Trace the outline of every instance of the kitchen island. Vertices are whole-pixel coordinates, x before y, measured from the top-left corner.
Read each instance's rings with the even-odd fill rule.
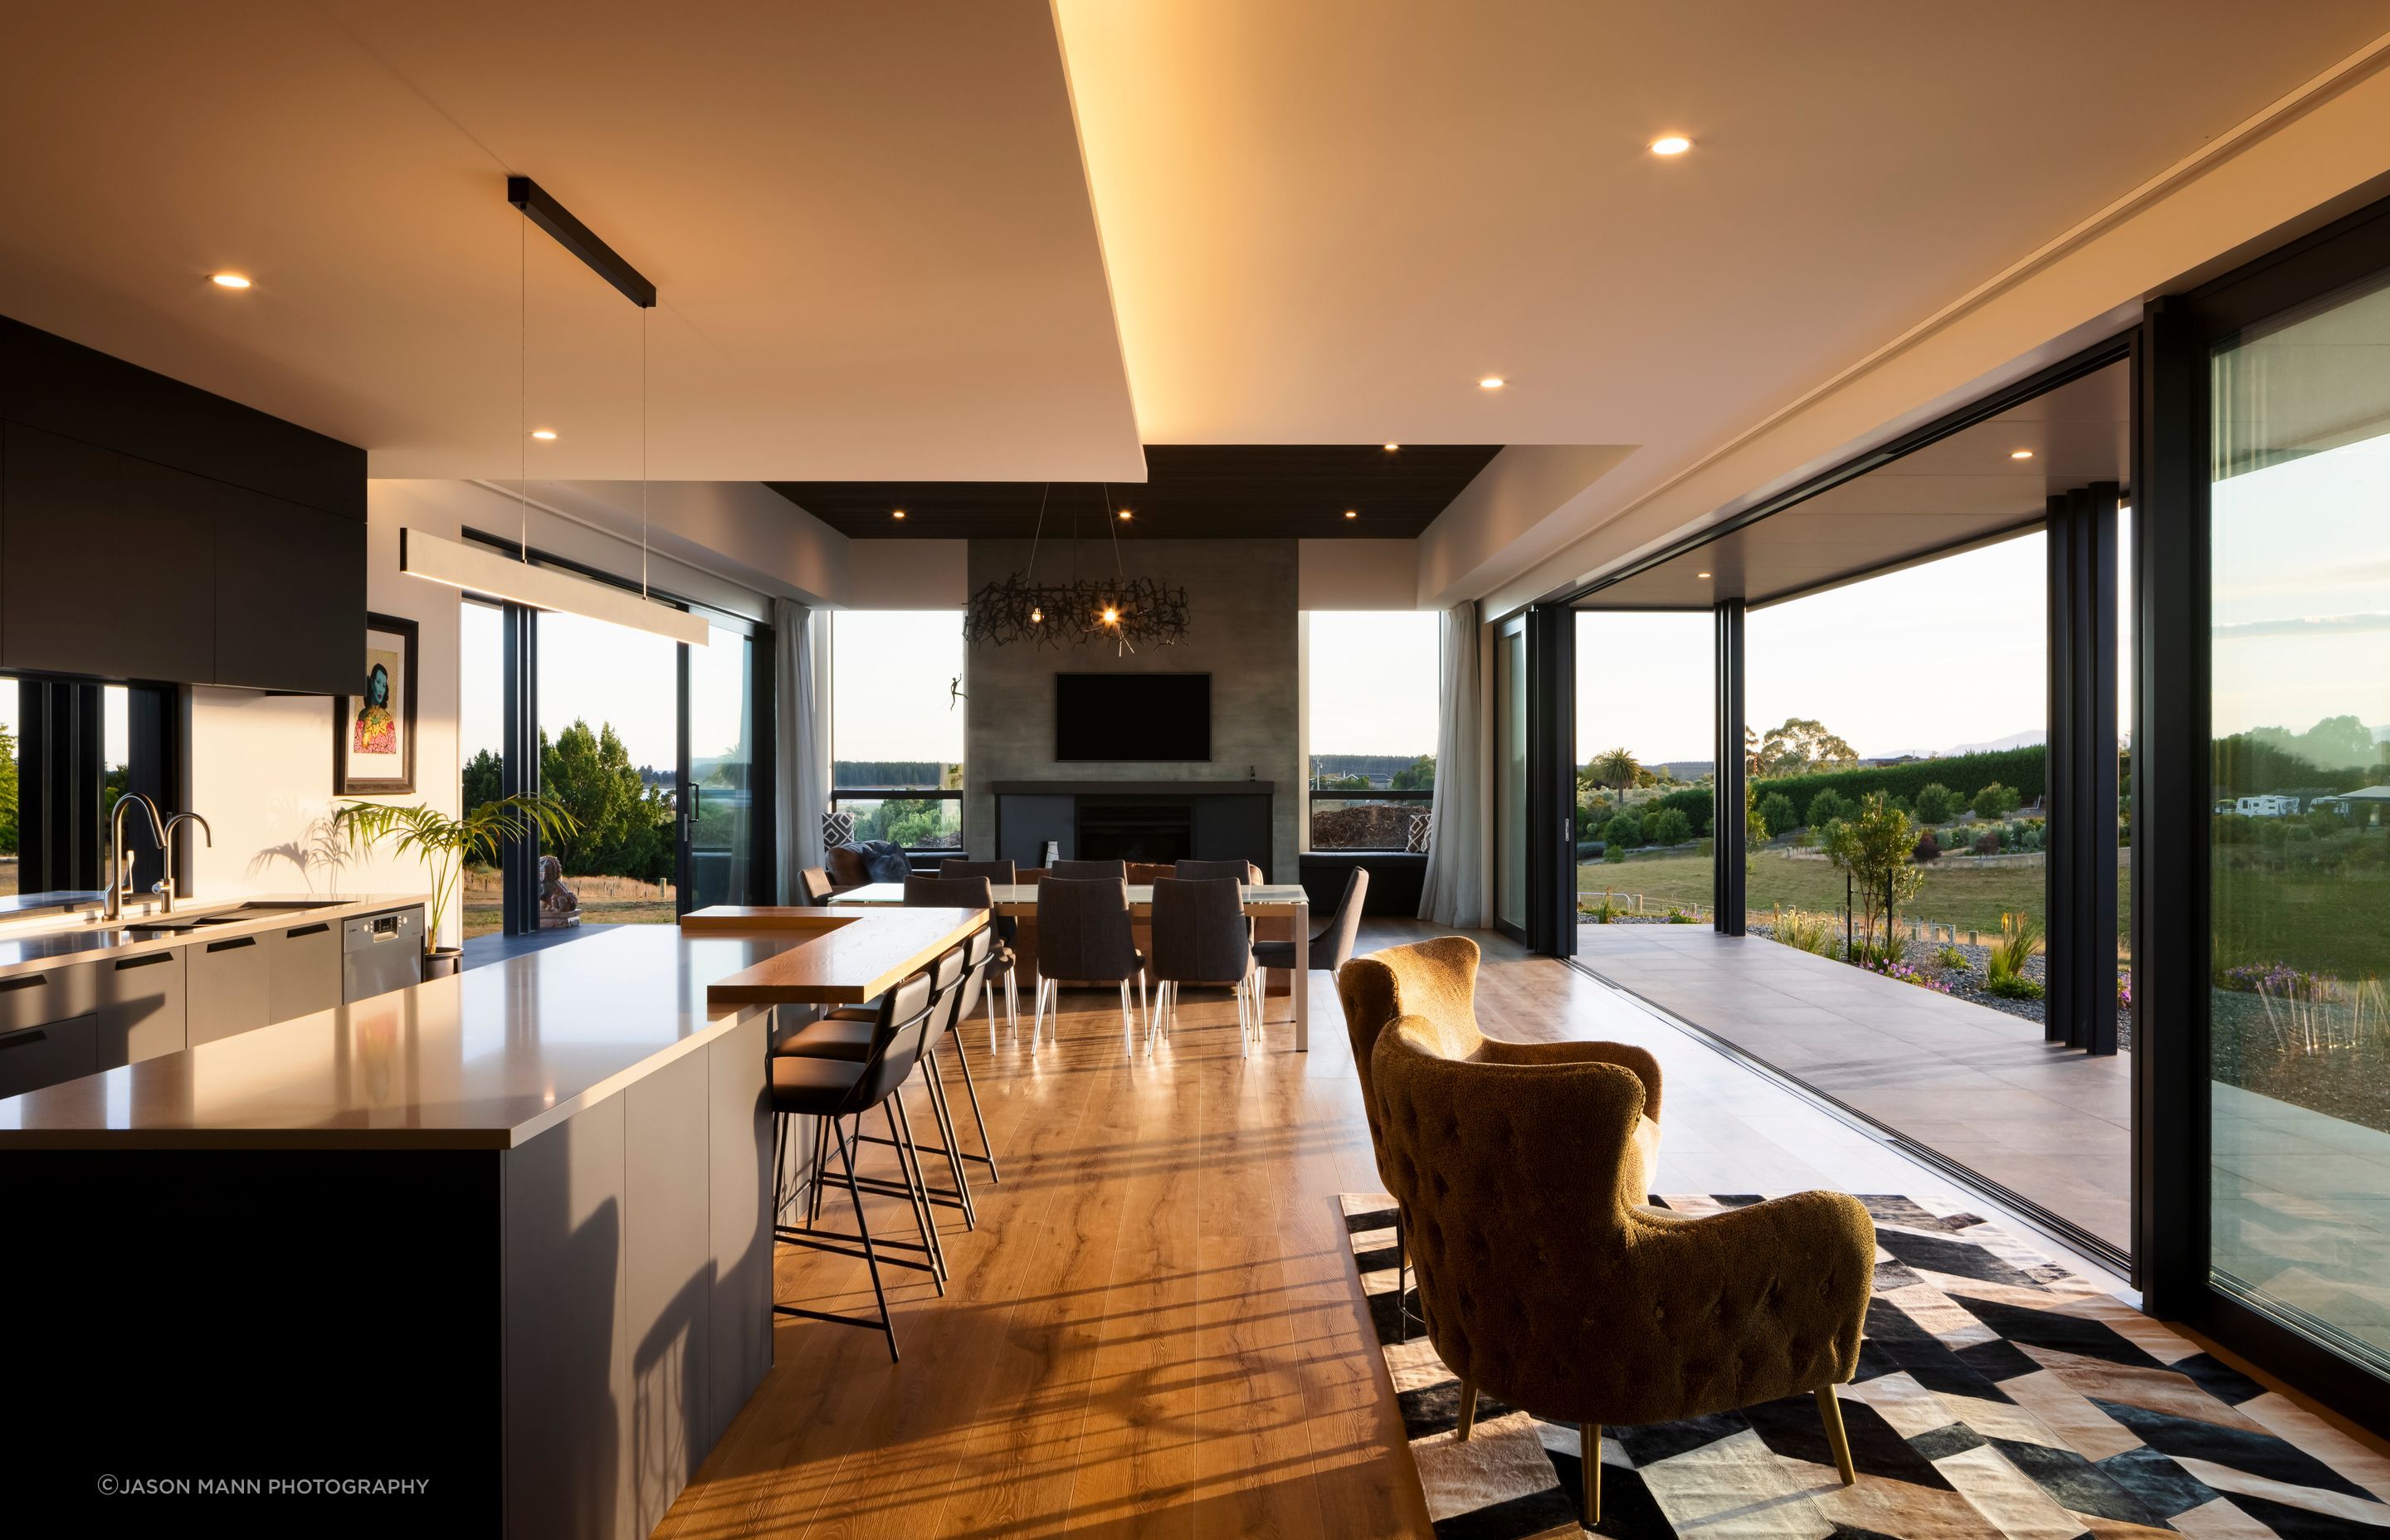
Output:
[[[14,1264],[0,1283],[12,1319],[9,1388],[36,1412],[9,1456],[8,1501],[24,1514],[85,1510],[85,1530],[176,1533],[200,1514],[251,1532],[643,1535],[651,1530],[772,1362],[768,1010],[713,1004],[709,989],[824,933],[738,938],[627,927],[0,1102],[0,1201]],[[986,922],[970,910],[844,917],[829,923],[862,977],[922,949],[921,915],[940,912],[957,941]]]

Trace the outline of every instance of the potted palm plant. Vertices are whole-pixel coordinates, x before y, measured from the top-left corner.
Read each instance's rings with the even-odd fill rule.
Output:
[[[428,868],[431,882],[425,936],[425,978],[441,978],[457,971],[462,949],[436,945],[448,905],[456,899],[464,866],[495,864],[505,846],[536,832],[543,839],[559,839],[577,831],[578,822],[560,802],[540,794],[520,794],[487,802],[454,818],[428,806],[350,800],[336,813],[336,822],[354,842],[369,847],[388,843],[396,854],[418,856]]]

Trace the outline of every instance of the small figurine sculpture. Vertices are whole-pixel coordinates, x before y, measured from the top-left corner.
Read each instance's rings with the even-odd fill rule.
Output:
[[[539,858],[539,928],[543,930],[577,927],[582,920],[574,890],[563,884],[560,860],[552,853]]]

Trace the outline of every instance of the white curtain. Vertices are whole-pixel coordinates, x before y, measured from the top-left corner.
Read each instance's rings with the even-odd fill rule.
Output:
[[[1419,918],[1436,924],[1455,928],[1475,928],[1484,924],[1483,789],[1480,785],[1482,699],[1478,613],[1474,601],[1465,601],[1446,611],[1443,622],[1436,771],[1432,802],[1432,831]]]
[[[802,903],[795,882],[799,870],[826,864],[821,824],[829,795],[829,738],[820,696],[816,611],[790,598],[773,599],[776,708],[775,733],[776,760],[775,811],[777,898],[782,905]]]

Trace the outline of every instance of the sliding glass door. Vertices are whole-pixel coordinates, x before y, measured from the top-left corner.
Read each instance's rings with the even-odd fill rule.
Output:
[[[1497,624],[1494,673],[1495,741],[1495,925],[1497,930],[1516,940],[1525,941],[1528,914],[1528,822],[1527,812],[1529,703],[1526,617],[1523,612]]]
[[[682,648],[687,666],[683,787],[680,810],[680,865],[684,908],[753,902],[757,819],[757,718],[755,642],[748,634],[715,623],[707,648]]]
[[[2217,1290],[2379,1373],[2390,1365],[2390,783],[2382,739],[2390,717],[2390,283],[2339,293],[2222,340],[2209,353],[2213,805],[2210,848],[2213,952],[2207,1056],[2209,1276]]]

